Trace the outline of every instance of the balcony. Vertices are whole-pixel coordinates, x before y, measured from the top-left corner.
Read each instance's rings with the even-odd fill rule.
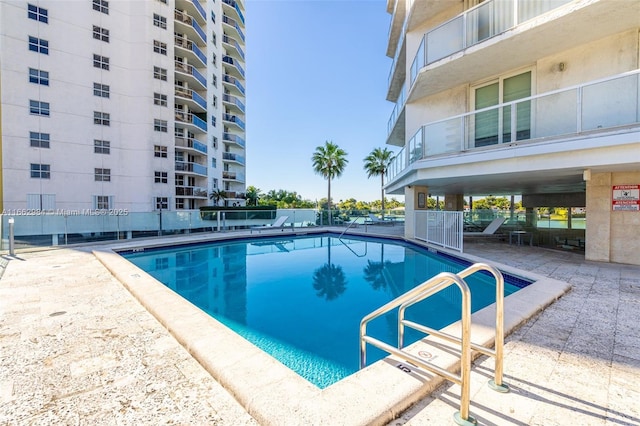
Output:
[[[207,177],[207,170],[206,166],[196,163],[191,162],[175,161],[175,171],[186,173],[191,173]]]
[[[175,35],[174,38],[175,46],[186,50],[186,56],[190,62],[197,59],[201,61],[201,66],[206,68],[206,54],[194,43],[186,38]]]
[[[246,128],[244,121],[237,116],[230,114],[226,114],[225,112],[222,116],[223,121],[227,123],[231,123],[235,125],[243,131],[245,131],[245,126]]]
[[[207,145],[204,143],[192,138],[187,138],[177,136],[179,137],[175,137],[175,146],[179,148],[183,148],[196,151],[200,154],[206,155],[208,150]]]
[[[526,144],[544,143],[544,151],[550,153],[564,150],[559,145],[555,149],[552,145],[582,137],[583,148],[587,148],[584,137],[599,147],[597,136],[614,132],[623,133],[638,132],[640,124],[640,69],[630,72],[572,87],[529,97],[433,122],[421,126],[396,157],[387,175],[389,182],[417,161],[446,156],[464,158],[464,154],[480,150],[505,150],[520,149]],[[506,152],[511,157],[518,154]]]
[[[244,173],[237,172],[233,171],[223,171],[222,178],[224,180],[229,180],[244,183],[245,181],[245,177]]]
[[[182,74],[186,77],[185,81],[189,82],[191,84],[195,84],[200,85],[202,90],[207,90],[207,83],[206,78],[191,65],[179,61],[175,61],[175,71]]]
[[[232,58],[231,56],[225,55],[222,59],[223,62],[232,66],[231,70],[233,71],[237,71],[237,75],[236,76],[240,78],[245,78],[245,72],[241,65],[240,66],[239,60]]]
[[[207,109],[206,104],[206,100],[200,95],[196,92],[190,89],[185,88],[180,86],[175,86],[175,92],[176,100],[184,99],[190,110],[195,111],[201,113],[205,113]]]
[[[200,20],[201,23],[206,23],[206,12],[198,0],[176,0],[176,7],[182,10],[184,10],[192,16],[193,16]]]
[[[404,113],[405,109],[404,109],[406,98],[406,92],[405,85],[403,85],[396,103],[388,121],[387,130],[387,144],[401,146],[404,144],[405,124]]]
[[[224,134],[223,132],[223,141],[226,143],[231,144],[235,144],[243,148],[245,148],[246,144],[245,140],[241,137],[237,135],[230,133],[225,132]]]
[[[206,121],[191,113],[186,112],[179,110],[175,110],[175,118],[177,122],[185,123],[190,124],[194,126],[201,131],[207,133],[207,126]]]
[[[227,48],[227,53],[233,53],[229,51],[229,48],[235,50],[235,52],[239,55],[242,60],[245,60],[245,55],[243,50],[240,46],[236,40],[224,34],[223,37],[223,44],[225,44]]]
[[[488,0],[429,31],[425,34],[411,65],[407,101],[411,102],[461,84],[478,81],[490,75],[496,75],[529,65],[538,58],[547,57],[589,42],[629,30],[638,29],[639,2],[623,2],[624,7],[612,8],[607,0],[581,1],[558,0],[554,1]],[[571,28],[571,34],[567,37],[567,28]],[[531,46],[523,50],[522,45]]]
[[[236,97],[232,95],[227,94],[223,94],[223,102],[225,106],[233,110],[236,110],[242,114],[245,114],[245,110],[246,110],[244,103],[242,102]]]
[[[238,91],[240,95],[244,96],[245,94],[245,89],[244,87],[238,79],[234,77],[227,74],[223,74],[223,83],[229,87]]]
[[[245,157],[241,155],[233,153],[225,152],[223,152],[223,159],[224,161],[235,162],[242,165],[245,165]]]
[[[236,14],[237,18],[241,21],[244,26],[245,22],[244,16],[240,8],[238,3],[234,0],[222,0],[223,5],[229,6],[225,8],[223,8],[223,10],[227,9],[231,10]]]
[[[204,198],[208,198],[208,193],[207,188],[203,187],[175,186],[175,195],[183,197]]]
[[[174,17],[176,25],[176,29],[181,29],[193,39],[197,39],[198,36],[206,46],[207,39],[206,34],[198,22],[190,16],[185,13],[175,9],[174,13]]]
[[[244,44],[245,40],[245,36],[240,26],[235,20],[231,18],[226,15],[223,15],[223,23],[230,27],[238,36],[242,41]]]

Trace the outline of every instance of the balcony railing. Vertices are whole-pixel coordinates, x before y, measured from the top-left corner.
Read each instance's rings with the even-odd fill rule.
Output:
[[[244,173],[228,171],[223,171],[223,173],[222,178],[228,180],[233,180],[241,182],[245,182],[245,177]]]
[[[245,21],[242,11],[235,0],[222,0],[223,2],[224,3],[234,8],[237,13],[239,18],[244,25]]]
[[[423,67],[504,32],[526,21],[571,2],[573,0],[488,0],[429,31],[423,36],[422,41],[411,65],[410,81],[412,85],[419,72]]]
[[[243,130],[245,130],[245,125],[244,121],[237,116],[236,115],[228,114],[223,114],[222,119],[223,117],[223,121],[233,122],[234,123]]]
[[[234,143],[239,145],[244,148],[246,144],[245,140],[239,136],[231,133],[225,133],[227,132],[223,133],[223,141],[230,143]]]
[[[389,181],[416,161],[440,155],[450,155],[485,147],[505,148],[505,144],[517,141],[563,140],[587,133],[603,132],[626,126],[640,126],[640,69],[630,72],[568,88],[545,93],[505,103],[422,125],[396,157],[386,176]]]
[[[175,61],[175,67],[176,71],[181,72],[192,75],[195,79],[203,85],[206,90],[207,85],[206,78],[191,65],[179,61]]]
[[[233,85],[244,95],[245,93],[245,89],[238,79],[227,74],[223,74],[223,82],[229,83]]]
[[[245,157],[241,155],[233,153],[223,152],[223,160],[232,161],[245,165]]]
[[[242,29],[235,20],[225,15],[223,15],[223,23],[233,27],[237,31],[243,42],[245,42],[245,36],[242,30]]]
[[[175,171],[190,172],[198,174],[205,176],[207,175],[207,170],[206,166],[197,163],[189,162],[175,161]]]
[[[174,19],[178,21],[186,24],[191,26],[195,31],[202,39],[206,43],[207,39],[206,34],[197,21],[187,14],[178,10],[174,10]]]
[[[202,187],[175,186],[175,195],[179,196],[196,197],[208,197],[208,192],[206,187]]]
[[[387,136],[391,134],[392,131],[395,126],[397,120],[406,100],[406,86],[407,85],[403,84],[400,94],[388,121],[388,131]]]
[[[186,112],[179,110],[175,110],[175,116],[176,120],[181,122],[190,123],[194,125],[200,129],[205,132],[207,131],[207,126],[206,122],[202,119],[191,113]]]
[[[176,137],[175,142],[176,147],[191,148],[203,154],[207,154],[208,149],[206,144],[192,138]]]
[[[245,106],[243,102],[242,102],[236,97],[232,95],[227,94],[223,94],[223,102],[224,102],[235,105],[237,107],[243,112],[245,112]]]
[[[204,9],[200,3],[199,4],[199,0],[189,0],[195,7],[198,11],[202,18],[202,19],[206,21],[206,13]]]
[[[245,72],[241,65],[240,65],[239,61],[229,56],[225,55],[224,57],[223,55],[222,61],[231,65],[235,66],[239,72],[241,76],[245,77]]]
[[[242,59],[245,60],[245,55],[243,50],[237,42],[236,40],[226,35],[223,35],[223,43],[229,44],[230,45],[237,50],[237,51]]]
[[[184,98],[191,99],[201,107],[206,110],[207,106],[206,105],[206,100],[200,95],[196,92],[190,89],[185,88],[180,86],[175,86],[175,95]]]
[[[194,43],[185,38],[175,35],[174,39],[176,46],[184,48],[191,51],[206,65],[206,56],[198,46]]]

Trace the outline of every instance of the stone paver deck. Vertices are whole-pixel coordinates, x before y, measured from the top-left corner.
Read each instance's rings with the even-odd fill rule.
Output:
[[[158,424],[249,425],[258,423],[188,353],[154,317],[143,308],[86,248],[24,253],[10,260],[0,281],[0,424]],[[507,338],[505,348],[505,380],[513,390],[508,394],[496,394],[485,385],[491,375],[493,360],[480,357],[472,370],[471,412],[481,425],[640,425],[640,267],[588,262],[580,255],[524,246],[480,242],[466,245],[466,252],[493,261],[572,283],[572,290]],[[459,387],[447,384],[411,408],[389,425],[453,424],[452,417],[459,405]]]

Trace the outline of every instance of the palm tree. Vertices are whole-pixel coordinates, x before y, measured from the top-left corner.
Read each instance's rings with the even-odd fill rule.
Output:
[[[258,205],[258,200],[261,194],[261,190],[257,188],[254,186],[248,186],[246,189],[246,194],[245,194],[247,202],[247,205],[251,205],[256,206]]]
[[[213,204],[217,206],[220,201],[226,199],[226,192],[218,188],[219,189],[215,189],[209,194],[209,198],[215,203]]]
[[[341,176],[348,161],[346,158],[347,153],[331,141],[325,141],[325,145],[317,147],[312,157],[313,167],[316,173],[321,175],[328,180],[328,199],[329,225],[332,225],[331,200],[331,180]]]
[[[385,202],[384,195],[384,176],[388,169],[394,158],[394,153],[385,147],[384,149],[376,148],[364,159],[364,169],[367,173],[367,177],[377,176],[381,176],[381,202],[382,218],[384,219]]]

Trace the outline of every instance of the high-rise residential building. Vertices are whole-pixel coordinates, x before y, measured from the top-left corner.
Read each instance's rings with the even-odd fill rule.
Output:
[[[1,190],[0,201],[4,210],[125,209],[130,212],[195,209],[212,203],[209,195],[217,190],[226,192],[220,202],[229,205],[244,205],[245,171],[245,61],[244,7],[242,0],[158,0],[136,1],[95,0],[0,0]]]
[[[565,246],[567,239],[590,260],[640,264],[640,62],[640,0],[388,0],[387,11],[392,14],[386,54],[393,59],[388,82],[387,99],[396,104],[388,123],[388,144],[402,147],[386,178],[387,193],[406,195],[406,236],[413,236],[416,211],[426,209],[428,196],[444,198],[445,210],[464,210],[464,201],[482,196],[520,195],[528,216],[523,232],[531,230],[539,244]],[[565,229],[545,229],[535,211],[542,207],[560,209],[567,215]],[[586,229],[577,229],[571,215],[586,210]]]

